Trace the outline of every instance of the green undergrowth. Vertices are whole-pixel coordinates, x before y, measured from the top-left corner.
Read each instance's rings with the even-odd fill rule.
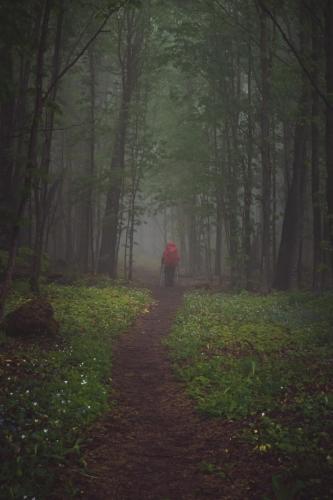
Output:
[[[282,476],[273,477],[273,488],[276,498],[333,498],[333,397],[332,393],[333,325],[333,295],[328,293],[318,296],[308,293],[278,293],[266,296],[257,296],[244,293],[237,295],[213,295],[194,293],[186,296],[183,309],[179,313],[172,333],[168,341],[178,374],[186,382],[189,393],[195,400],[199,410],[209,415],[244,422],[241,438],[247,440],[259,454],[272,454],[280,466]],[[289,492],[294,491],[293,496],[283,497],[285,483]]]
[[[112,349],[112,341],[120,332],[124,331],[139,313],[144,311],[151,300],[148,292],[104,284],[100,286],[88,287],[82,285],[68,286],[49,285],[43,290],[54,307],[56,319],[60,322],[61,330],[58,340],[43,341],[38,345],[34,342],[19,342],[1,337],[0,352],[0,499],[16,498],[38,499],[51,497],[59,471],[74,461],[80,461],[80,445],[85,428],[109,407],[109,398]],[[12,309],[26,299],[21,287],[12,294],[8,309]],[[66,498],[72,495],[68,490]]]

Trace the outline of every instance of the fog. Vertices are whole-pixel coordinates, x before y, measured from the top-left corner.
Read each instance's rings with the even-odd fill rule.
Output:
[[[257,290],[330,287],[332,276],[332,143],[331,66],[332,46],[323,39],[330,40],[329,11],[319,10],[326,32],[320,31],[310,11],[291,1],[288,13],[278,3],[272,12],[266,2],[255,3],[145,0],[141,2],[123,1],[111,6],[100,0],[86,4],[54,5],[48,0],[39,3],[25,2],[4,8],[2,42],[3,91],[1,95],[1,166],[0,205],[2,221],[0,239],[4,297],[16,272],[29,273],[32,290],[37,291],[48,273],[102,273],[112,278],[134,279],[137,271],[144,280],[144,270],[158,274],[163,247],[170,238],[176,242],[181,256],[180,270],[187,276],[227,283],[231,288]]]

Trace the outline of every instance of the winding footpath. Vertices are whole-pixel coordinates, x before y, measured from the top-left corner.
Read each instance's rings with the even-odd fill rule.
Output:
[[[90,432],[87,441],[84,458],[87,464],[87,474],[74,481],[80,485],[80,498],[95,500],[140,500],[235,499],[260,498],[265,491],[258,490],[258,463],[251,463],[248,450],[242,450],[233,438],[237,428],[233,422],[223,422],[201,416],[195,411],[193,403],[186,395],[182,384],[174,376],[167,350],[162,341],[169,332],[177,310],[182,300],[182,289],[154,289],[155,304],[150,313],[140,317],[129,331],[120,338],[114,350],[112,386],[113,390],[111,396],[116,405]],[[217,464],[214,474],[206,464]],[[225,469],[224,462],[228,462],[228,473],[220,472]]]

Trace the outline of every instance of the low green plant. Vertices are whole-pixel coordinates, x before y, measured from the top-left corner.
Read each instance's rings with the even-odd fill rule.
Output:
[[[31,267],[33,256],[33,250],[29,247],[21,246],[18,251],[16,261],[16,268],[21,271],[29,273]],[[8,253],[6,250],[0,249],[0,272],[3,272],[6,266],[7,261],[8,257]],[[41,264],[41,269],[43,273],[48,271],[50,265],[48,256],[45,254],[43,254]]]
[[[209,462],[204,461],[199,464],[199,470],[205,474],[214,475],[218,476],[223,479],[227,476],[227,473],[219,467],[214,464]]]
[[[333,398],[331,389],[333,345],[333,296],[330,292],[319,296],[308,293],[277,293],[265,296],[253,295],[243,292],[237,295],[231,295],[192,293],[187,296],[167,343],[170,349],[178,375],[186,381],[188,392],[195,400],[199,410],[212,416],[240,420],[244,423],[242,437],[251,443],[259,454],[272,454],[278,456],[287,481],[294,481],[299,485],[304,483],[307,494],[311,491],[312,498],[331,498],[333,494],[333,482],[326,478],[333,478]]]
[[[62,286],[50,285],[43,290],[53,305],[56,317],[61,324],[61,336],[45,350],[35,346],[14,352],[10,349],[0,355],[1,368],[0,373],[1,384],[0,395],[0,459],[1,463],[0,498],[47,498],[54,486],[58,470],[62,469],[68,460],[79,459],[81,441],[84,429],[109,407],[110,374],[112,359],[112,342],[119,333],[126,329],[140,311],[144,310],[150,299],[147,292],[118,287],[100,288],[77,286]],[[9,310],[25,299],[16,292],[11,297]]]

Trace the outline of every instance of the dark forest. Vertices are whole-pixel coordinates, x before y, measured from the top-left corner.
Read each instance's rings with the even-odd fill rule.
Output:
[[[0,0],[0,468],[0,498],[198,499],[326,499],[333,497],[332,391],[333,313],[333,1],[321,0]],[[168,260],[168,247],[174,244],[177,254],[173,263]],[[99,439],[114,451],[104,452]]]

